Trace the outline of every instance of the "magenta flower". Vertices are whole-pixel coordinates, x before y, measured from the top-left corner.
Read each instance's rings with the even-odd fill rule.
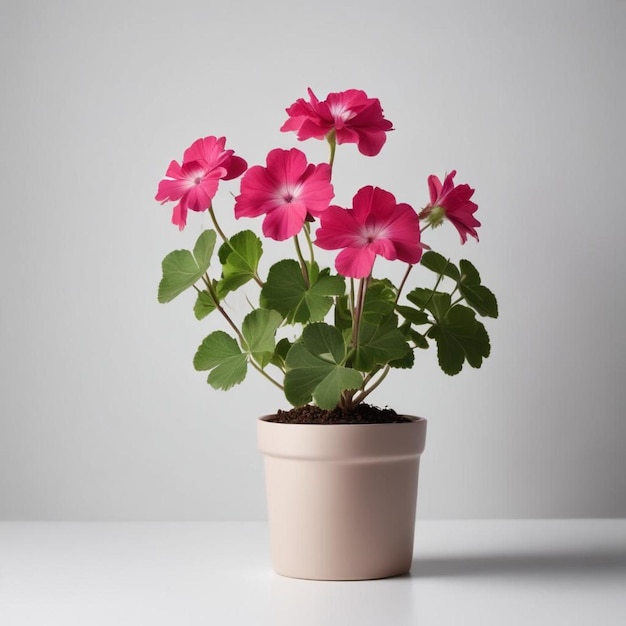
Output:
[[[199,212],[208,209],[216,193],[220,179],[228,180],[240,176],[247,168],[246,160],[234,155],[234,150],[224,150],[226,139],[209,136],[195,141],[184,153],[182,165],[172,160],[165,174],[168,177],[160,181],[155,199],[163,204],[168,201],[179,201],[173,210],[172,221],[181,230],[185,227],[188,209]]]
[[[241,183],[241,194],[236,198],[235,217],[255,217],[265,214],[262,229],[265,236],[280,241],[287,239],[299,233],[308,216],[318,217],[327,209],[334,194],[333,188],[330,182],[331,170],[329,164],[309,165],[303,152],[294,148],[290,150],[276,149],[269,152],[266,161],[267,168],[259,165],[250,168],[243,177]]]
[[[420,218],[427,218],[433,226],[437,226],[446,218],[454,225],[460,234],[462,243],[466,243],[468,234],[478,239],[478,235],[475,228],[482,224],[473,216],[479,206],[470,200],[475,190],[464,184],[455,186],[453,181],[456,171],[454,170],[445,176],[443,184],[437,176],[433,175],[429,176],[428,181],[430,196],[430,203],[420,214]]]
[[[421,258],[423,246],[420,242],[420,228],[418,215],[409,204],[397,204],[394,195],[377,187],[367,186],[359,190],[353,199],[353,209],[346,209],[336,206],[330,206],[321,217],[321,226],[317,231],[316,245],[327,250],[343,249],[336,258],[335,265],[337,272],[346,277],[361,278],[368,276],[372,270],[376,255],[380,255],[390,260],[398,259],[411,264],[417,263]]]
[[[375,98],[368,98],[365,92],[355,89],[329,94],[325,101],[320,102],[309,87],[310,103],[300,98],[286,110],[290,118],[281,127],[281,131],[296,131],[299,140],[314,138],[322,139],[334,130],[337,143],[356,143],[359,151],[366,156],[374,156],[379,153],[386,140],[386,132],[392,130],[392,123],[384,118],[379,100]]]

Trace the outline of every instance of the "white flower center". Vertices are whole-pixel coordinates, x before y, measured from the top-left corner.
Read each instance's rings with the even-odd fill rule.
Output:
[[[364,245],[370,244],[379,239],[387,238],[387,231],[384,225],[373,223],[366,223],[361,227],[360,234],[361,243]]]
[[[287,204],[291,203],[297,200],[299,195],[301,191],[301,185],[296,184],[295,186],[286,185],[279,189],[277,193],[277,198],[283,202]]]
[[[333,117],[338,120],[344,121],[344,122],[354,116],[354,112],[352,110],[348,109],[342,104],[335,104],[328,107]]]

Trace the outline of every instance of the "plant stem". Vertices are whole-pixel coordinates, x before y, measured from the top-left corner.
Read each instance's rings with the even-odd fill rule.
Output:
[[[349,302],[350,310],[352,314],[354,320],[354,309],[356,305],[355,300],[355,287],[354,278],[350,278],[350,287]]]
[[[296,234],[293,238],[295,245],[296,251],[301,267],[304,280],[307,287],[310,287],[310,282],[308,270],[303,256],[297,235]]]
[[[396,296],[395,303],[397,305],[402,291],[408,278],[411,271],[414,266],[414,265],[410,264],[409,263],[406,271],[402,279]]]
[[[210,216],[213,224],[217,232],[223,241],[227,243],[228,239],[220,227],[211,204],[208,210]]]
[[[314,255],[314,249],[312,243],[310,229],[310,223],[305,221],[304,228],[305,236],[307,243],[309,251],[310,259],[311,264],[313,264],[315,260]]]
[[[282,390],[284,390],[284,387],[267,373],[267,372],[251,359],[249,359],[249,363],[260,373],[268,380],[277,387]]]
[[[359,279],[359,288],[356,302],[354,302],[354,281],[351,279],[351,302],[352,324],[352,331],[351,348],[349,352],[349,356],[346,360],[358,350],[361,320],[363,312],[365,297],[371,276]],[[347,390],[342,393],[340,400],[340,406],[346,409],[353,408],[359,403],[352,400],[356,392]]]
[[[210,295],[214,303],[216,308],[235,332],[241,343],[245,345],[245,340],[240,330],[228,314],[223,308],[220,303],[216,292],[214,286],[213,286],[207,273],[201,278],[205,284]]]
[[[390,370],[390,366],[388,364],[382,372],[380,376],[377,381],[375,381],[369,389],[363,389],[360,394],[356,395],[352,400],[354,407],[360,403],[372,392],[381,384],[386,377]]]
[[[335,158],[336,146],[336,136],[334,128],[325,136],[328,142],[330,147],[330,153],[329,164],[332,170]]]
[[[367,284],[369,282],[369,278],[361,278],[359,282],[359,289],[356,303],[353,311],[352,347],[356,350],[358,348],[359,338],[360,326],[364,303]]]

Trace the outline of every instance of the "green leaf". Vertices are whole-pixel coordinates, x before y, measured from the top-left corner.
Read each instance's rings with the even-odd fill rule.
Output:
[[[362,319],[373,324],[378,324],[392,313],[395,306],[397,293],[393,285],[389,280],[384,279],[371,281],[366,291],[362,315]]]
[[[286,338],[282,338],[276,345],[275,350],[273,354],[271,359],[271,363],[284,370],[285,364],[285,360],[288,352],[293,344]]]
[[[498,309],[497,300],[494,294],[486,287],[482,285],[479,273],[473,265],[467,260],[460,260],[461,277],[459,283],[459,291],[469,305],[477,311],[480,315],[494,318],[498,318]]]
[[[247,355],[241,352],[236,340],[223,331],[215,331],[205,338],[194,356],[194,366],[196,370],[201,371],[211,370],[207,379],[208,383],[216,389],[226,390],[243,381],[247,372]]]
[[[334,324],[339,330],[343,331],[352,328],[352,317],[349,306],[347,295],[343,295],[336,298],[334,313]]]
[[[424,349],[428,348],[429,346],[428,342],[425,336],[412,328],[410,322],[406,322],[400,326],[399,325],[399,329],[407,339],[413,341],[413,342],[417,348]]]
[[[489,339],[483,325],[475,319],[474,311],[462,305],[455,305],[449,310],[444,318],[440,320],[429,330],[428,335],[436,340],[439,365],[444,372],[450,375],[454,375],[460,372],[465,360],[473,367],[481,367],[483,358],[489,357],[490,349]]]
[[[436,319],[440,319],[444,317],[451,305],[451,298],[450,294],[442,292],[437,292],[429,289],[417,288],[407,294],[407,299],[421,309],[425,309],[431,312]]]
[[[389,364],[392,368],[409,369],[413,367],[415,360],[415,358],[413,350],[409,350],[404,357],[389,362]]]
[[[259,261],[262,255],[262,242],[256,234],[246,229],[236,234],[221,246],[218,253],[222,267],[222,278],[219,283],[218,292],[221,298],[229,292],[237,289],[255,276],[258,268]]]
[[[440,275],[443,275],[453,279],[453,280],[458,281],[460,277],[459,271],[455,265],[443,256],[433,251],[426,251],[421,258],[420,264],[434,272]]]
[[[271,361],[275,348],[275,335],[276,331],[282,322],[282,318],[277,311],[265,309],[256,309],[247,315],[244,320],[242,326],[242,333],[247,344],[247,350],[251,357],[263,368]]]
[[[196,283],[208,269],[215,244],[216,236],[214,230],[204,230],[198,239],[194,247],[193,253],[188,250],[176,250],[167,255],[162,262],[162,277],[158,290],[158,302],[163,303],[168,302]]]
[[[206,290],[198,292],[197,298],[194,307],[194,311],[195,317],[199,320],[204,318],[214,311],[216,307],[212,297],[210,295]]]
[[[286,361],[287,371],[284,383],[286,398],[295,406],[307,404],[313,399],[320,408],[332,410],[339,401],[342,391],[350,389],[358,389],[362,383],[362,376],[357,370],[343,366],[346,354],[346,346],[341,332],[334,327],[323,323],[314,323],[304,328],[301,341],[293,345],[287,355]]]
[[[359,338],[359,344],[353,359],[353,366],[360,371],[368,372],[372,371],[375,365],[382,365],[405,357],[410,348],[403,334],[398,328],[398,322],[396,314],[390,314],[377,324],[373,324],[363,319],[360,327]]]
[[[441,319],[449,312],[451,305],[451,294],[435,292],[427,306],[427,308],[437,320]]]
[[[483,358],[487,358],[490,354],[490,343],[488,334],[483,324],[477,320],[474,336],[469,337],[465,340],[464,347],[468,364],[472,367],[477,368],[481,367]]]
[[[427,314],[423,311],[406,306],[397,306],[396,309],[404,319],[408,321],[413,324],[420,325],[429,323],[429,319]]]
[[[288,323],[296,323],[317,322],[323,320],[333,303],[333,296],[341,296],[345,290],[345,282],[342,276],[330,276],[330,271],[326,269],[319,272],[316,280],[307,287],[299,264],[295,260],[287,259],[277,263],[270,268],[267,280],[261,292],[261,305],[265,308],[273,309],[279,312]]]
[[[422,310],[425,308],[433,294],[433,290],[422,288],[416,288],[406,295],[408,300],[417,306]]]
[[[216,235],[215,231],[209,229],[202,232],[197,240],[193,250],[193,255],[199,266],[203,268],[203,273],[208,269],[214,249],[216,241]]]

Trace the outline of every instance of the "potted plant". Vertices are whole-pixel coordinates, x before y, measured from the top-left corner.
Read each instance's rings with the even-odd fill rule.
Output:
[[[329,163],[311,164],[299,149],[271,149],[264,165],[250,166],[215,135],[198,139],[184,153],[182,162],[172,161],[158,187],[156,201],[175,202],[171,221],[183,230],[189,211],[207,211],[214,227],[202,232],[192,250],[175,250],[164,258],[157,299],[166,303],[188,289],[196,289],[195,318],[221,318],[222,325],[205,336],[194,357],[195,369],[208,372],[208,382],[214,389],[227,390],[242,382],[251,368],[281,389],[291,407],[258,419],[259,446],[264,455],[273,564],[277,572],[289,576],[318,579],[366,579],[405,574],[411,567],[419,459],[424,448],[426,420],[369,405],[366,400],[394,368],[412,368],[415,351],[436,346],[439,365],[446,374],[457,375],[465,363],[478,368],[490,352],[489,337],[479,317],[498,317],[497,302],[472,263],[464,259],[456,263],[429,248],[421,239],[425,231],[450,221],[464,244],[469,236],[478,239],[472,187],[455,183],[455,170],[441,180],[432,174],[428,179],[429,199],[419,211],[378,186],[366,185],[357,190],[351,201],[335,198],[332,181],[336,146],[352,143],[367,157],[377,156],[393,126],[384,116],[379,100],[354,89],[330,94],[321,102],[309,88],[308,97],[290,105],[282,131],[296,131],[298,140],[325,139],[330,147]],[[236,218],[263,218],[261,228],[264,238],[288,244],[291,254],[261,272],[263,240],[248,228],[228,237],[223,231],[212,203],[220,181],[240,178],[240,189],[233,202]],[[379,257],[405,265],[404,277],[397,284],[373,271]],[[231,294],[244,288],[251,308],[237,317],[223,305]],[[425,269],[427,285],[408,287],[416,264]]]

